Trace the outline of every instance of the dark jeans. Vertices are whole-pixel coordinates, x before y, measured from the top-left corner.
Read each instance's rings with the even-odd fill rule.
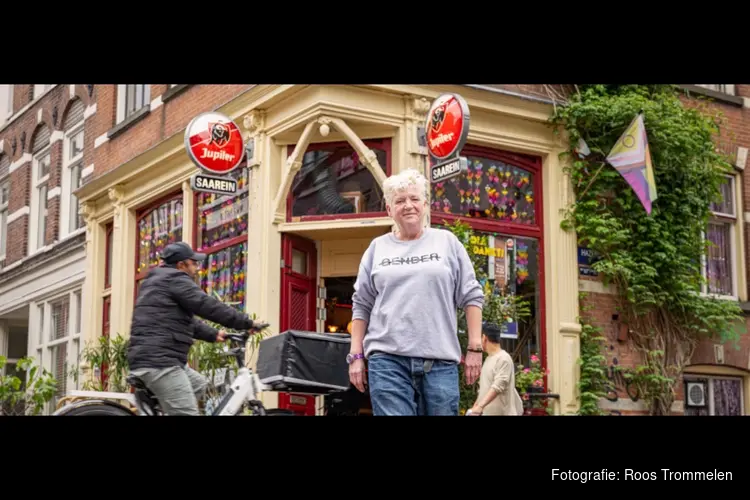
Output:
[[[451,361],[434,360],[399,356],[378,352],[371,355],[368,360],[368,383],[374,416],[393,415],[401,416],[432,415],[458,415],[459,399],[458,364]]]

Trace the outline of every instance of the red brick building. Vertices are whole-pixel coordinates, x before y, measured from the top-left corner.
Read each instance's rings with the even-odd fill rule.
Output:
[[[85,227],[74,192],[93,173],[91,127],[97,110],[92,85],[0,85],[0,352],[10,360],[6,372],[12,370],[20,357],[32,356],[61,381],[59,394],[69,389],[73,379],[65,375],[78,359],[81,331],[81,295],[85,272]]]
[[[750,181],[744,173],[750,144],[750,85],[684,85],[683,103],[688,106],[704,105],[721,112],[726,121],[717,145],[734,159],[735,171],[724,186],[724,202],[713,207],[714,217],[710,224],[707,237],[715,246],[704,261],[704,272],[709,281],[709,287],[704,292],[718,295],[729,300],[738,300],[745,312],[750,312],[748,274],[750,203]],[[674,414],[697,415],[724,415],[747,414],[750,406],[750,334],[744,334],[738,345],[723,345],[717,341],[702,341],[697,347],[677,389],[677,399],[672,409]],[[615,367],[632,368],[641,362],[628,346],[626,329],[615,312],[613,295],[595,278],[581,275],[578,288],[588,294],[584,304],[593,308],[589,314],[601,328],[605,338],[605,353],[609,365],[612,390],[601,405],[615,414],[643,414],[645,408],[636,389],[628,386],[623,377],[617,374]]]

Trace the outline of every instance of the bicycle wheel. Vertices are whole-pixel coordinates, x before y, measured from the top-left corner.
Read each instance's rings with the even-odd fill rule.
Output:
[[[72,408],[59,414],[59,416],[136,416],[136,414],[124,408],[107,404],[91,404]]]

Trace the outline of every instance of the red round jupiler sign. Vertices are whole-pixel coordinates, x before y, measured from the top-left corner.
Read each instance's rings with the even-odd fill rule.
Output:
[[[426,129],[427,146],[431,155],[439,160],[447,158],[458,153],[465,143],[469,132],[469,109],[467,104],[461,96],[454,94],[442,94],[434,101],[427,116]]]
[[[209,112],[198,115],[188,125],[185,132],[185,146],[192,161],[200,168],[209,173],[222,175],[233,171],[242,161],[244,153],[244,142],[240,131],[236,124],[228,117],[218,112]]]

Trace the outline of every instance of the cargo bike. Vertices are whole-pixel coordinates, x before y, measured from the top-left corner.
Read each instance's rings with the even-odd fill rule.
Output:
[[[247,414],[246,409],[254,416],[290,415],[288,412],[265,408],[258,395],[264,391],[287,392],[319,396],[347,392],[350,386],[346,356],[350,350],[350,335],[340,333],[322,333],[294,330],[288,330],[278,335],[263,339],[259,344],[257,368],[255,372],[245,365],[246,345],[251,334],[249,331],[227,335],[231,348],[224,353],[236,359],[238,371],[222,398],[208,415],[215,416],[231,416]],[[139,378],[130,375],[126,381],[133,389],[133,393],[109,393],[102,395],[92,392],[72,391],[71,396],[91,397],[91,399],[81,399],[66,405],[53,413],[59,416],[161,416],[163,413],[154,395]],[[131,407],[116,401],[129,401]]]

